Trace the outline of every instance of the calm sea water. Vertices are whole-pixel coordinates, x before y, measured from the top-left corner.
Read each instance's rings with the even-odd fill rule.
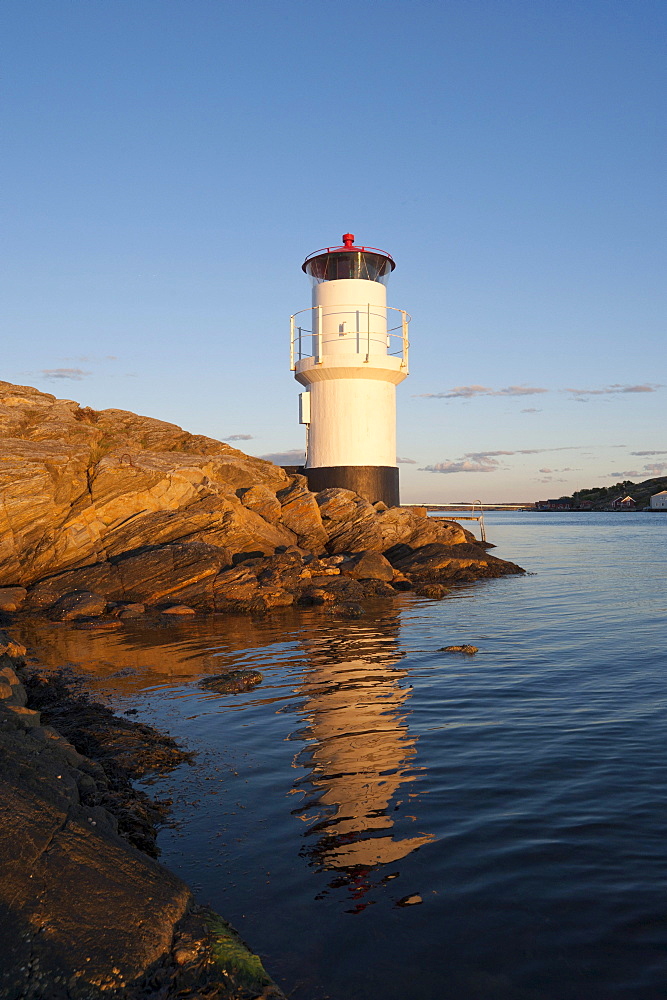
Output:
[[[173,798],[175,826],[161,832],[162,859],[240,930],[294,1000],[663,1000],[667,995],[667,590],[664,577],[667,518],[658,514],[562,514],[498,513],[487,516],[487,530],[498,554],[522,564],[531,574],[456,588],[440,603],[407,596],[378,604],[363,618],[349,622],[312,610],[280,612],[264,621],[222,617],[152,630],[138,624],[113,634],[32,628],[26,636],[47,663],[77,663],[121,711],[131,708],[199,753],[196,762],[154,782],[151,793]],[[244,667],[261,670],[265,681],[252,692],[224,697],[197,687],[201,676]],[[438,651],[453,642],[479,646],[475,657]]]

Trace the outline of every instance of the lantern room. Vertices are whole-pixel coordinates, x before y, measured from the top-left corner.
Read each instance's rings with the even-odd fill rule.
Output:
[[[346,233],[343,237],[343,245],[335,248],[327,248],[311,254],[302,265],[302,270],[311,277],[314,285],[325,281],[359,279],[379,282],[386,286],[388,277],[395,268],[395,262],[389,254],[376,248],[358,247],[354,245],[354,234]]]

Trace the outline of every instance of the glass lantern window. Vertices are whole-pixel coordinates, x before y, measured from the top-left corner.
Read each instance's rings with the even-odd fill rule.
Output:
[[[392,269],[392,263],[390,259],[383,255],[371,252],[354,250],[322,254],[307,262],[305,269],[315,283],[343,279],[361,279],[377,281],[385,285]]]

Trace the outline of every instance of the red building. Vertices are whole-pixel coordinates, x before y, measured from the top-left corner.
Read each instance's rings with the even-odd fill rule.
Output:
[[[634,510],[636,506],[634,499],[629,496],[620,496],[612,501],[611,508],[615,510]]]

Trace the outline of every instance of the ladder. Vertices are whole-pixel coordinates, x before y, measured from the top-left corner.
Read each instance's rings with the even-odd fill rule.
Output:
[[[486,542],[486,537],[483,507],[481,500],[477,500],[470,503],[471,510],[471,514],[459,515],[454,511],[447,519],[458,521],[477,521],[480,526],[480,534],[482,542]],[[479,508],[477,512],[475,510]]]

